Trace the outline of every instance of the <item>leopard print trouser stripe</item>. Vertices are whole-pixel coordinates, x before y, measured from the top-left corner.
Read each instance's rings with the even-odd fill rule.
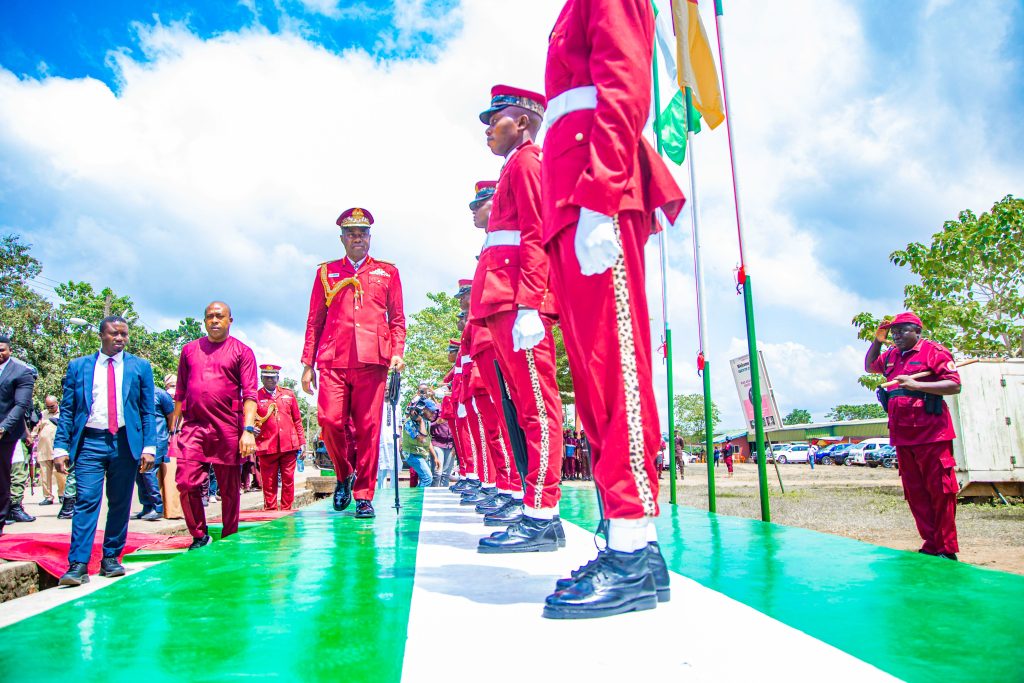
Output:
[[[476,470],[475,462],[476,464],[479,460],[478,456],[478,452],[475,441],[473,440],[471,432],[467,434],[472,457],[474,466],[474,471],[477,475],[479,477],[481,473]]]
[[[533,508],[538,509],[542,508],[542,499],[550,458],[550,437],[547,410],[544,401],[535,361],[534,349],[525,350],[533,396],[536,404],[541,435],[540,450],[540,455]]]
[[[485,431],[482,419],[479,413],[477,414],[478,429],[481,442],[480,447],[482,454],[481,458],[483,473],[483,477],[482,481],[489,483],[488,456]]]
[[[613,219],[616,236],[620,247],[620,253],[612,267],[612,282],[615,305],[617,336],[623,376],[630,467],[645,515],[652,517],[655,513],[655,502],[645,465],[643,424],[635,342],[633,332],[630,305],[630,296],[619,222],[616,215]]]

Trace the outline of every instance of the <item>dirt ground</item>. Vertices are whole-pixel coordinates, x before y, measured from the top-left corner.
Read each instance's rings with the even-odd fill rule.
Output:
[[[832,466],[818,466],[813,471],[805,464],[779,465],[785,494],[780,489],[773,465],[768,463],[772,522],[840,535],[896,549],[915,550],[921,546],[921,541],[903,496],[897,471],[880,468]],[[1024,575],[1024,499],[1011,497],[1009,507],[1000,502],[961,502],[956,511],[961,561]],[[734,477],[728,479],[724,463],[716,469],[717,512],[724,514],[760,519],[756,464],[737,464]],[[687,465],[683,478],[676,483],[679,504],[706,510],[708,498],[706,464]],[[667,503],[669,499],[669,481],[667,471],[661,481],[660,502]]]

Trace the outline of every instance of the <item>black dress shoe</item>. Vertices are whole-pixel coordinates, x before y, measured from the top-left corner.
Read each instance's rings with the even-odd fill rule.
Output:
[[[10,509],[5,523],[12,523],[19,522],[24,523],[36,521],[36,517],[29,515],[20,504],[10,506]]]
[[[580,573],[575,581],[565,589],[556,592],[546,598],[543,614],[544,618],[561,619],[594,618],[656,608],[657,601],[654,577],[649,565],[648,548],[629,553],[607,549],[599,554],[596,562],[588,570]]]
[[[141,516],[140,519],[144,521],[157,521],[162,519],[162,514],[156,510],[153,510]]]
[[[104,557],[101,562],[101,567],[99,572],[100,576],[107,577],[117,577],[125,575],[125,569],[116,557]]]
[[[480,481],[466,478],[462,478],[448,488],[451,492],[460,494],[476,482],[478,486]]]
[[[505,532],[497,532],[486,538],[480,540],[478,546],[478,552],[486,554],[503,553],[534,552],[545,552],[556,551],[559,547],[556,527],[562,526],[559,519],[545,520],[536,519],[524,515],[520,521],[512,525]]]
[[[518,522],[522,519],[524,508],[522,500],[512,498],[503,507],[489,514],[485,515],[484,520],[485,526],[492,526],[507,527]]]
[[[88,572],[86,563],[78,562],[71,562],[68,570],[59,580],[59,585],[66,586],[78,586],[89,582]]]
[[[355,479],[355,475],[351,474],[343,481],[337,482],[333,498],[333,506],[335,511],[343,511],[351,504],[352,496],[352,489]]]
[[[375,511],[370,501],[366,500],[356,500],[356,507],[355,518],[360,519],[369,519],[375,517]]]
[[[131,519],[139,520],[143,518],[147,514],[151,511],[144,507],[143,509],[136,513],[131,516]]]
[[[512,498],[511,495],[503,493],[496,493],[489,498],[479,503],[475,507],[475,512],[485,515],[496,511],[505,505]]]
[[[957,555],[954,553],[937,553],[937,557],[948,559],[954,561],[958,561]]]
[[[39,506],[53,505],[54,503],[53,499],[51,498],[46,498],[39,502]]]
[[[203,536],[198,538],[194,538],[188,549],[190,551],[198,549],[208,545],[212,542],[212,538],[208,534],[204,534]]]
[[[61,508],[57,516],[58,519],[70,519],[74,516],[75,497],[67,496],[63,500]]]
[[[496,491],[495,487],[485,488],[482,487],[474,489],[469,489],[462,494],[460,505],[470,505],[474,506],[490,498]]]

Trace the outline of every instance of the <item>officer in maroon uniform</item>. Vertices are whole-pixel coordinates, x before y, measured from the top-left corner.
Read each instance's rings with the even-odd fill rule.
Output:
[[[548,103],[543,155],[544,245],[550,260],[551,283],[560,305],[560,318],[576,392],[577,411],[590,443],[594,477],[608,522],[608,547],[596,560],[555,585],[557,591],[547,598],[544,615],[551,618],[597,617],[650,608],[669,597],[668,575],[649,521],[658,513],[655,459],[661,442],[652,377],[650,328],[645,286],[644,245],[656,227],[652,213],[659,207],[673,220],[683,204],[682,193],[642,132],[650,111],[654,17],[650,0],[567,0],[550,34],[545,80]]]
[[[497,358],[514,402],[526,441],[527,461],[522,517],[505,531],[480,540],[479,552],[498,553],[557,550],[564,538],[559,517],[562,454],[562,406],[557,384],[554,340],[551,331],[557,311],[549,283],[548,262],[541,240],[541,171],[540,148],[534,142],[544,116],[545,96],[527,90],[501,85],[492,87],[490,107],[480,114],[491,153],[506,158],[492,200],[484,244],[475,273],[470,306],[470,323],[486,327],[491,333]]]
[[[379,455],[380,428],[386,380],[389,370],[402,371],[406,333],[402,289],[398,269],[390,263],[369,256],[372,215],[363,208],[352,208],[341,214],[337,221],[346,253],[345,258],[319,265],[313,284],[301,361],[304,365],[302,389],[311,395],[316,385],[319,370],[318,417],[326,447],[335,467],[337,479],[333,503],[336,511],[347,509],[354,495],[357,502],[356,518],[371,518],[376,516],[371,503],[374,494]],[[354,432],[355,454],[352,458],[347,427],[350,420]]]
[[[277,492],[278,473],[280,473],[281,487],[280,510],[290,510],[294,501],[294,477],[297,458],[305,444],[304,430],[297,399],[293,391],[278,385],[281,366],[272,364],[260,365],[262,386],[257,393],[257,423],[260,423],[256,454],[259,459],[261,481],[266,511],[278,509]]]
[[[913,312],[905,312],[879,326],[865,359],[865,370],[898,381],[898,387],[879,396],[887,408],[891,444],[895,446],[905,495],[923,542],[920,552],[955,560],[958,549],[955,514],[959,485],[956,477],[952,441],[956,436],[947,405],[942,397],[960,393],[961,383],[952,354],[942,345],[921,337],[922,322]],[[891,332],[893,347],[882,353],[882,346]],[[930,373],[916,380],[911,376],[923,372]]]

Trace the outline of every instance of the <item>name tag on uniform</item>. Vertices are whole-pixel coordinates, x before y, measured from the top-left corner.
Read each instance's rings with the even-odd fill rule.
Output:
[[[377,275],[386,277],[390,277],[388,272],[381,268],[377,268],[369,273],[369,275]]]
[[[329,272],[328,277],[335,278],[340,277],[340,273],[330,273]]]

